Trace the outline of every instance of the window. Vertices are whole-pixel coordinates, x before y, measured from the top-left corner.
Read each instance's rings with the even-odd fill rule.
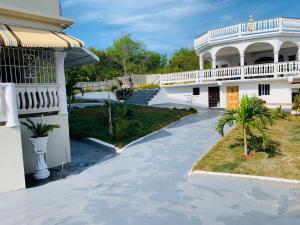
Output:
[[[259,84],[258,91],[259,96],[271,95],[270,94],[270,84]]]
[[[193,95],[200,95],[200,88],[193,88]]]
[[[2,47],[0,50],[0,83],[29,83],[27,84],[36,83],[56,83],[55,72],[55,65],[54,52],[49,49],[38,49],[20,48],[16,48]]]

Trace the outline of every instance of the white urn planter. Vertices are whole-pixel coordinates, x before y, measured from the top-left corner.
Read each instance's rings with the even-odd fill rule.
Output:
[[[33,175],[35,179],[44,179],[49,177],[50,175],[50,171],[49,173],[48,167],[45,160],[45,155],[47,151],[48,137],[47,135],[46,137],[44,137],[30,138],[31,142],[34,147],[34,153],[36,154],[37,158],[36,164],[35,171]]]

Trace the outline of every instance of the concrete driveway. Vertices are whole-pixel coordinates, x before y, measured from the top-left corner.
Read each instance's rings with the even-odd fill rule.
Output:
[[[300,186],[233,178],[229,178],[201,175],[187,176],[193,163],[202,155],[206,153],[219,137],[214,130],[215,124],[221,112],[217,111],[203,110],[198,114],[187,118],[127,148],[125,152],[119,156],[92,167],[80,174],[67,179],[55,182],[36,188],[0,195],[0,223],[4,225],[33,225],[37,224],[42,225],[77,225],[90,224],[115,225],[211,225],[300,225]]]

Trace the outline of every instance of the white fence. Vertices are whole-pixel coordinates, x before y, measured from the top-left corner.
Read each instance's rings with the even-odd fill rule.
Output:
[[[213,81],[227,80],[235,78],[240,79],[248,78],[246,79],[261,77],[272,76],[275,78],[279,76],[293,75],[300,74],[300,61],[296,61],[292,62],[285,62],[265,64],[255,65],[251,65],[239,67],[231,67],[218,69],[204,70],[185,72],[174,73],[166,74],[161,75],[160,81],[161,85],[169,85],[181,83],[181,84],[188,83],[215,82]]]

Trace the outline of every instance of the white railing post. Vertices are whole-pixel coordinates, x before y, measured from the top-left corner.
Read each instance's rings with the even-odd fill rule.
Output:
[[[273,66],[274,76],[276,79],[278,76],[278,68],[277,70],[279,59],[279,52],[278,50],[274,50],[274,62]]]
[[[55,52],[54,55],[55,53],[56,72],[56,81],[58,85],[58,94],[59,100],[58,98],[59,104],[59,114],[63,115],[67,115],[68,113],[67,103],[66,90],[65,74],[64,67],[64,60],[66,56],[66,53],[64,52]]]
[[[241,37],[242,35],[242,23],[239,23],[238,28],[238,36]]]
[[[6,109],[5,107],[7,120],[6,125],[8,127],[16,127],[20,125],[18,117],[17,101],[16,96],[16,88],[15,84],[12,83],[6,84],[5,91],[5,99]]]
[[[283,18],[279,18],[279,31],[282,32],[283,28]]]

